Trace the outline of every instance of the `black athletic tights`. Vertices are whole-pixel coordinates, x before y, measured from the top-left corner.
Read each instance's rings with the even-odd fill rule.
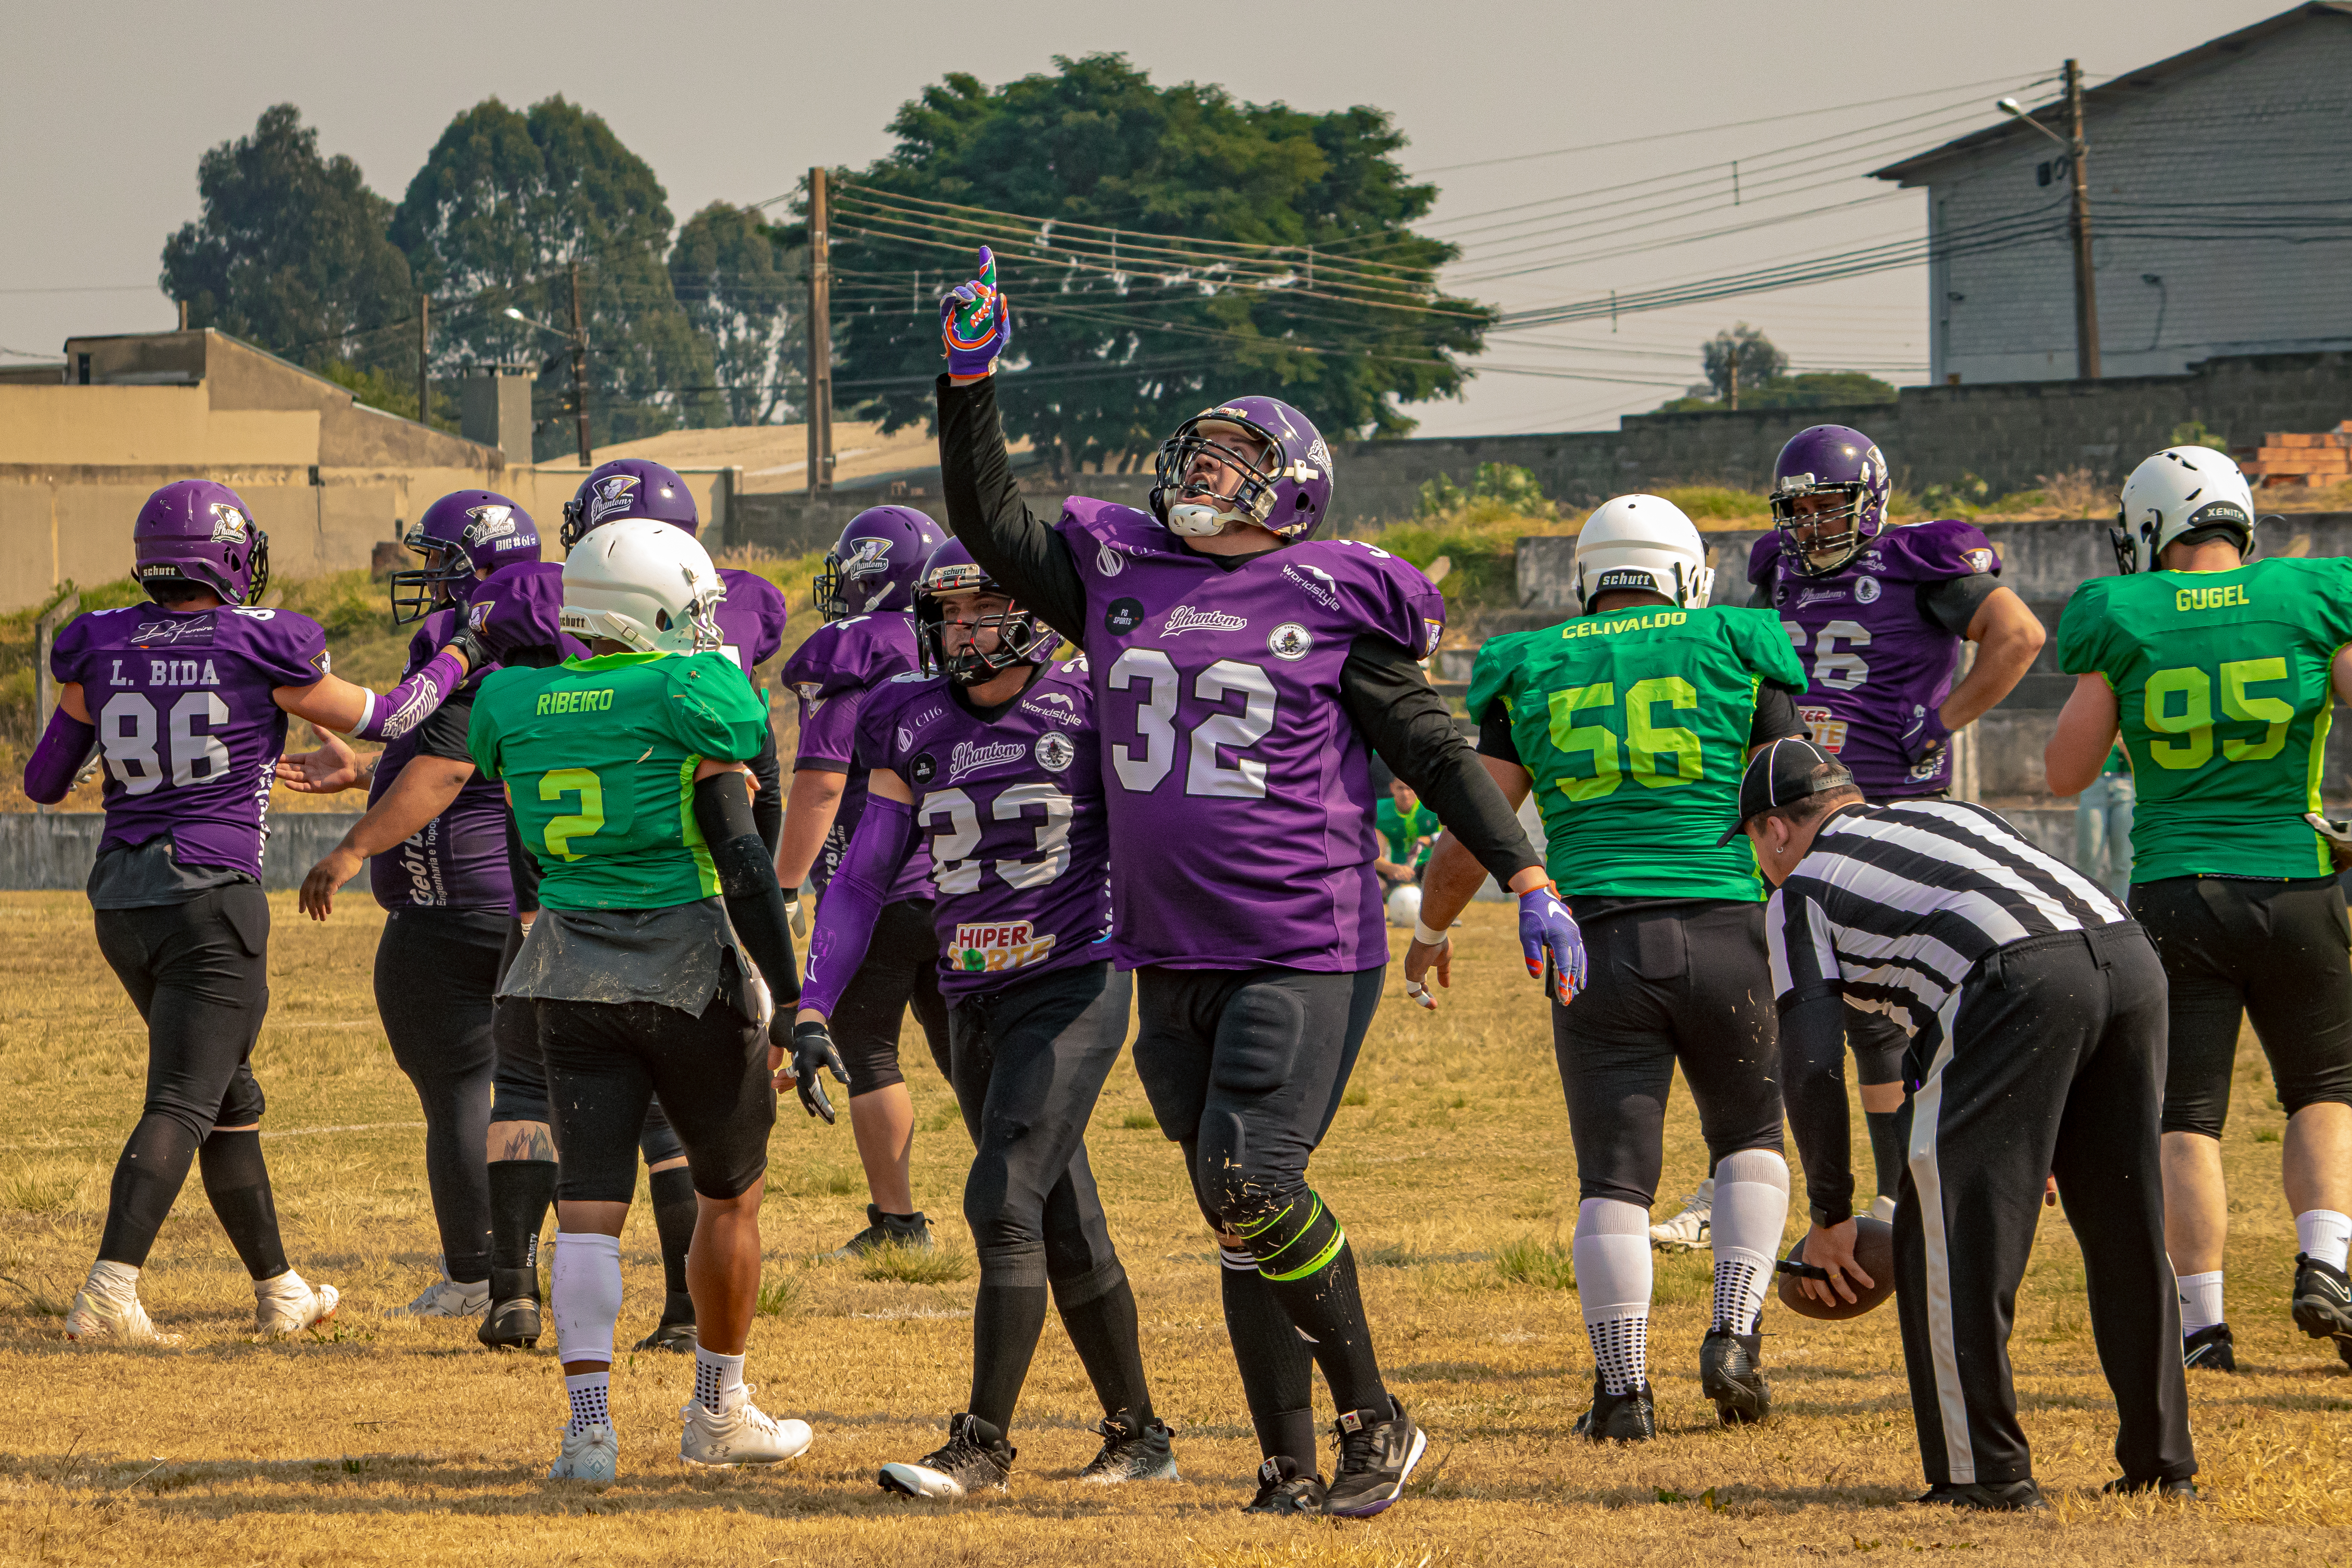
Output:
[[[99,1258],[142,1268],[201,1148],[201,1175],[214,1208],[250,1275],[258,1280],[284,1273],[287,1268],[257,1131],[215,1132],[216,1128],[250,1129],[266,1107],[248,1061],[268,1006],[266,951],[270,912],[260,887],[248,883],[213,889],[180,903],[94,912],[98,943],[149,1026],[149,1062],[143,1110],[117,1163]]]
[[[373,974],[377,1005],[395,1061],[415,1088],[425,1122],[425,1170],[448,1279],[464,1284],[488,1279],[491,1224],[486,1149],[494,1070],[493,1001],[509,917],[502,910],[405,907],[390,911],[378,946]]]

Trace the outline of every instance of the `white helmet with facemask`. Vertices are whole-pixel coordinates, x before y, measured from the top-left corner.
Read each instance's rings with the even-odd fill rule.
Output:
[[[1701,608],[1708,603],[1715,574],[1696,526],[1680,509],[1659,496],[1637,494],[1612,498],[1590,515],[1576,539],[1572,587],[1580,613],[1603,593],[1626,590],[1655,593],[1684,608]]]
[[[2116,528],[2109,531],[2120,570],[2126,574],[2156,570],[2165,547],[2189,535],[2212,530],[2232,536],[2244,558],[2254,554],[2255,510],[2251,487],[2234,461],[2224,453],[2202,446],[2169,447],[2137,465],[2123,487]]]
[[[585,533],[563,563],[561,629],[578,637],[611,639],[636,651],[688,653],[718,649],[722,639],[714,616],[725,588],[705,549],[693,536],[667,523],[646,519],[628,519],[606,523]]]

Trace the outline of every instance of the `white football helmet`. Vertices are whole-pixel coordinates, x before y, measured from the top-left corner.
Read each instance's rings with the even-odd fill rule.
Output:
[[[1418,885],[1407,883],[1398,886],[1389,894],[1385,906],[1387,921],[1391,927],[1411,928],[1420,920],[1423,905],[1423,890]]]
[[[2224,453],[2200,445],[2168,447],[2139,463],[2122,488],[2117,528],[2109,531],[2121,573],[2154,571],[2165,547],[2194,531],[2217,526],[2237,534],[2242,557],[2251,559],[2255,552],[2255,510],[2251,487],[2233,460]]]
[[[717,649],[722,642],[714,612],[724,593],[723,584],[701,543],[679,528],[648,519],[625,519],[607,523],[585,533],[564,562],[561,629],[582,638],[608,638],[640,652],[690,652]]]
[[[1703,607],[1708,604],[1715,574],[1696,526],[1680,509],[1657,495],[1637,494],[1612,498],[1590,515],[1576,539],[1573,588],[1580,614],[1604,592],[1629,589],[1658,593],[1683,608]]]

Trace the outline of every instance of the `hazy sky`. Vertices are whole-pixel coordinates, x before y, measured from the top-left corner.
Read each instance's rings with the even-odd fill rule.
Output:
[[[1412,141],[1405,160],[1443,187],[1431,231],[1476,247],[1447,276],[1451,289],[1516,309],[1604,295],[1921,233],[1925,201],[1859,173],[1996,119],[1990,101],[2079,57],[2095,82],[2286,8],[2277,0],[1973,0],[1973,4],[1559,4],[1557,0],[1454,0],[1423,7],[1320,3],[1218,6],[1015,0],[995,5],[466,4],[32,5],[10,9],[7,82],[0,101],[0,350],[55,355],[68,334],[166,329],[174,316],[155,286],[164,237],[196,214],[195,163],[205,148],[250,132],[262,109],[286,100],[395,202],[452,114],[490,94],[520,108],[558,91],[602,115],[660,175],[678,220],[711,200],[758,201],[790,190],[812,163],[858,165],[889,150],[884,124],[923,84],[959,68],[993,83],[1049,68],[1051,56],[1122,50],[1158,79],[1216,81],[1242,98],[1320,110],[1364,102],[1390,110]],[[1426,435],[1607,427],[1697,380],[1699,341],[1739,319],[1764,328],[1801,369],[1870,367],[1895,381],[1924,380],[1927,351],[1924,268],[1791,291],[1496,339],[1465,401],[1416,407]],[[1633,140],[1633,144],[1531,159],[1517,155]],[[1672,246],[1676,236],[1744,226],[1744,231]]]

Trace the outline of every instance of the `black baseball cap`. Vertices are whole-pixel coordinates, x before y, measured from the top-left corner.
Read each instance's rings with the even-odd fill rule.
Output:
[[[1853,776],[1836,758],[1805,737],[1787,737],[1771,742],[1747,764],[1738,793],[1738,820],[1718,841],[1718,847],[1728,844],[1742,835],[1748,821],[1767,811],[1790,805],[1814,794],[1854,788]],[[1816,780],[1815,773],[1825,765],[1835,770],[1834,776]]]

